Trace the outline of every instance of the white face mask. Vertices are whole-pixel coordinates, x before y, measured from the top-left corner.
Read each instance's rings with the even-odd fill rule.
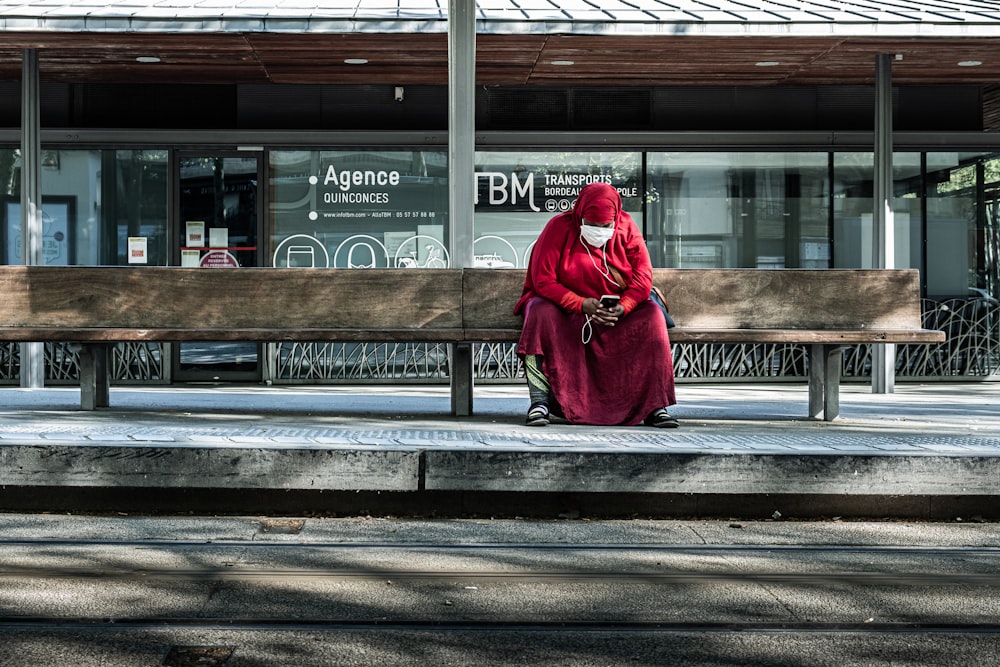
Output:
[[[614,226],[605,227],[589,225],[581,225],[581,237],[590,245],[594,247],[601,248],[611,239],[614,232]]]

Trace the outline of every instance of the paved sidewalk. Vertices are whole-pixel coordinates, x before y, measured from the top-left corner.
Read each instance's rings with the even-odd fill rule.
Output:
[[[529,400],[522,386],[488,385],[476,387],[475,415],[466,418],[450,416],[448,387],[384,385],[309,387],[221,386],[113,387],[110,409],[87,412],[78,410],[79,392],[76,388],[0,389],[0,444],[33,443],[231,446],[236,445],[345,447],[575,449],[595,451],[617,448],[646,451],[699,452],[748,451],[787,454],[854,452],[1000,455],[1000,383],[942,384],[898,384],[892,394],[873,394],[867,385],[847,384],[841,390],[841,416],[832,423],[807,418],[807,387],[797,384],[679,384],[679,403],[671,411],[681,420],[681,429],[665,430],[642,427],[601,427],[555,424],[541,428],[523,426],[523,415]]]
[[[841,391],[841,417],[831,423],[808,419],[806,384],[679,384],[679,405],[672,410],[682,423],[678,430],[554,425],[538,429],[522,425],[528,400],[524,386],[486,385],[477,387],[474,417],[450,417],[448,387],[422,386],[295,387],[235,386],[113,387],[110,410],[79,411],[77,388],[0,389],[0,485],[16,487],[168,488],[402,492],[519,492],[688,494],[783,494],[841,496],[1000,496],[1000,383],[898,384],[893,394],[872,394],[869,385],[846,384]]]

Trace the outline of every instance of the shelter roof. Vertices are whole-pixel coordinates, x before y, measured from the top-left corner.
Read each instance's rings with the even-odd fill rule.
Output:
[[[480,0],[476,4],[477,32],[489,33],[533,32],[587,34],[754,34],[758,33],[833,34],[868,36],[910,34],[996,36],[1000,22],[1000,5],[994,0],[600,0]],[[360,30],[375,32],[441,32],[447,29],[448,0],[187,0],[46,0],[42,1],[0,0],[0,26],[3,30],[189,32],[209,29],[226,32],[298,32]]]
[[[874,78],[874,56],[879,53],[899,54],[893,81],[912,84],[991,83],[1000,80],[1000,3],[996,0],[479,0],[476,4],[477,82],[486,85],[767,85],[870,84]],[[18,79],[23,48],[39,49],[42,81],[102,81],[197,82],[446,84],[447,80],[447,0],[112,0],[0,0],[0,79]]]

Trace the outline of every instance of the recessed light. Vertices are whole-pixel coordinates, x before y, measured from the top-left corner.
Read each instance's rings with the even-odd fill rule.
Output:
[[[141,63],[157,63],[162,62],[160,58],[153,56],[138,56],[135,60]]]
[[[367,59],[359,58],[349,58],[344,60],[344,64],[355,65],[361,65],[366,64],[369,62]]]
[[[754,64],[759,67],[771,67],[780,65],[780,61],[761,61]]]
[[[575,62],[571,60],[553,60],[550,64],[557,66],[570,66],[575,64]]]
[[[957,63],[958,66],[963,67],[973,67],[982,65],[982,61],[976,60],[967,60],[965,61],[961,61]]]

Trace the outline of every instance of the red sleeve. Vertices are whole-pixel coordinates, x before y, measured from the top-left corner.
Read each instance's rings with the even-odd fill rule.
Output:
[[[534,293],[555,303],[568,312],[581,312],[584,298],[566,287],[558,280],[559,267],[567,243],[570,226],[566,224],[564,216],[557,216],[543,229],[533,250],[528,269],[528,281]]]
[[[631,278],[620,302],[626,315],[642,302],[648,299],[652,286],[652,267],[647,247],[635,222],[629,215],[623,212],[621,223],[628,235],[625,240],[625,250],[628,262],[631,269]]]

